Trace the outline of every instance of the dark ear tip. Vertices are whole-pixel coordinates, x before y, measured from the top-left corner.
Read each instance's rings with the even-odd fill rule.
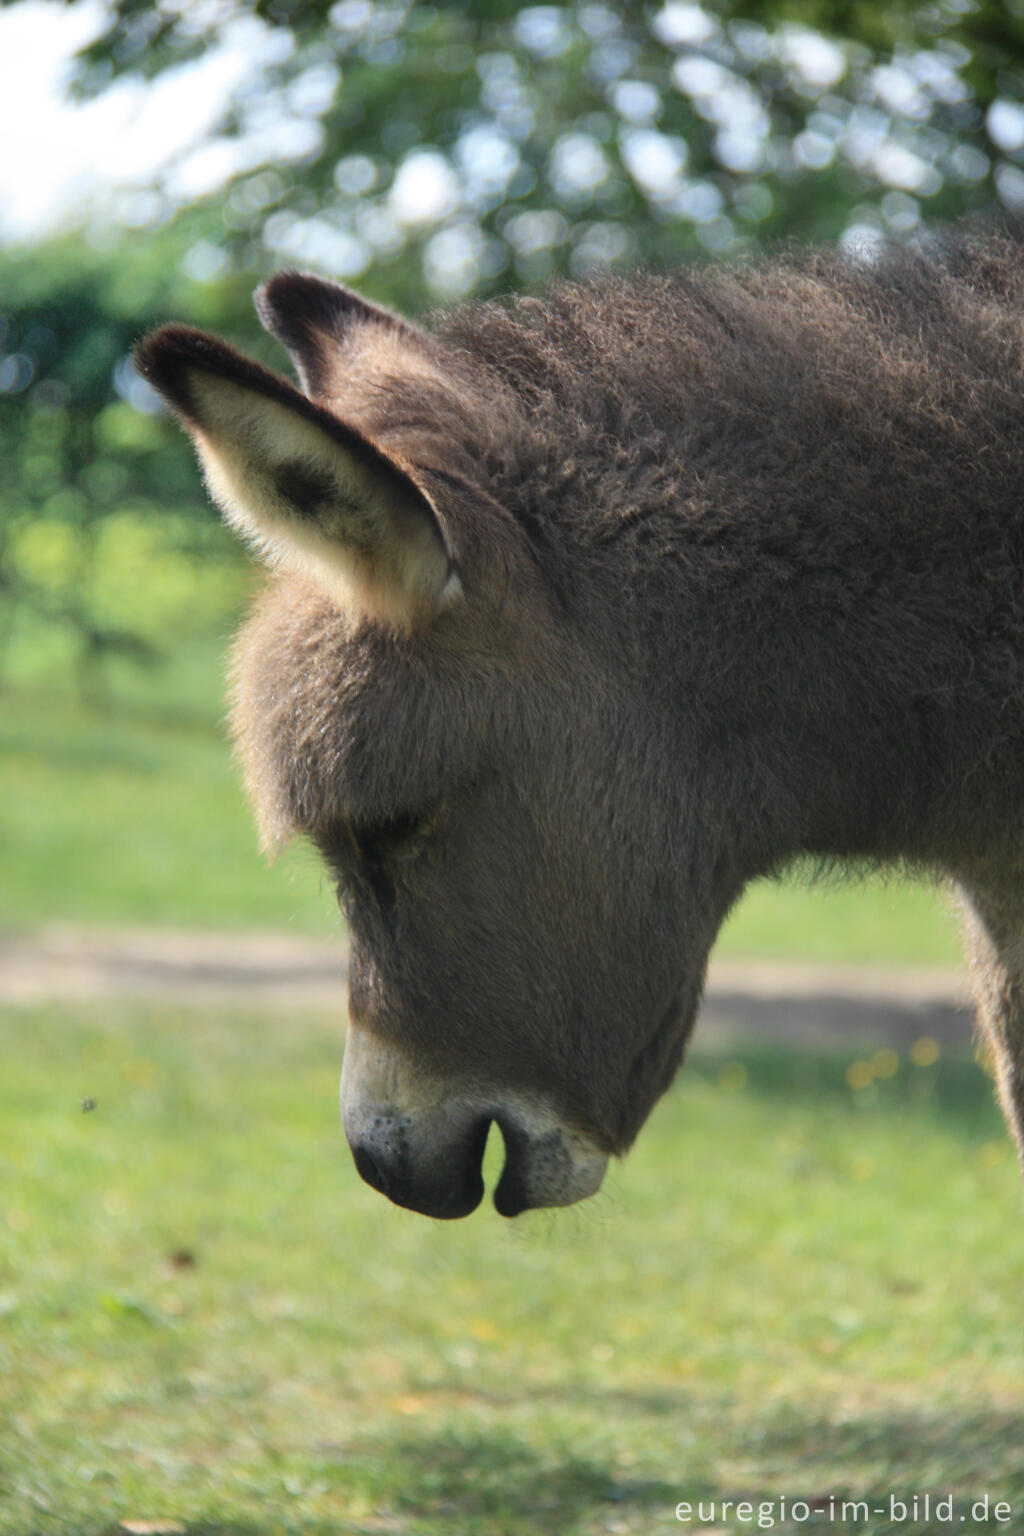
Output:
[[[271,322],[277,315],[283,304],[288,302],[289,295],[296,285],[308,280],[302,272],[292,269],[287,269],[274,274],[257,287],[254,294],[254,305],[259,319],[264,328],[271,330]]]
[[[340,334],[349,315],[364,307],[364,301],[340,284],[313,274],[290,269],[276,274],[259,286],[254,296],[256,312],[263,327],[289,349],[301,347],[317,332]]]
[[[274,394],[289,386],[259,364],[245,357],[218,337],[188,326],[167,325],[149,334],[136,347],[134,357],[139,372],[168,402],[178,414],[193,424],[198,423],[191,382],[197,372],[232,378],[264,393]]]
[[[136,366],[145,376],[149,377],[152,371],[160,366],[161,359],[167,351],[175,349],[182,331],[187,328],[174,325],[166,325],[147,333],[135,346],[133,355]]]
[[[332,279],[297,269],[285,269],[275,273],[256,288],[255,301],[258,309],[264,304],[271,306],[284,302],[300,302],[309,295],[334,304],[358,300],[351,290]]]
[[[134,363],[140,374],[179,412],[190,415],[187,382],[187,365],[208,360],[217,345],[202,332],[182,325],[166,325],[148,334],[134,348]]]

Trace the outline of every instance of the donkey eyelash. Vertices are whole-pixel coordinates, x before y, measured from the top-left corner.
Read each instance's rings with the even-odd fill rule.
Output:
[[[379,859],[403,848],[420,834],[424,823],[424,817],[410,813],[402,813],[394,817],[366,823],[349,823],[349,829],[353,839],[364,858]]]
[[[346,820],[345,825],[351,843],[364,861],[375,863],[385,862],[389,857],[407,855],[418,850],[440,822],[444,802],[439,802],[426,810],[415,812],[401,812],[392,817],[364,821]]]

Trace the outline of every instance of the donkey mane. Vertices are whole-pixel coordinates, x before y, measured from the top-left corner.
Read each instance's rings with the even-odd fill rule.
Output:
[[[955,798],[965,847],[977,845],[970,783],[1024,755],[1024,508],[1021,493],[1021,433],[1024,422],[1024,238],[1010,228],[958,231],[915,247],[886,247],[870,261],[831,252],[793,253],[751,264],[557,286],[544,296],[459,308],[434,326],[459,374],[459,393],[389,378],[384,435],[429,442],[512,513],[528,535],[549,586],[576,622],[585,624],[599,597],[638,616],[615,628],[615,643],[636,631],[643,686],[706,706],[699,747],[739,746],[752,730],[750,690],[742,677],[757,655],[763,705],[780,713],[779,775],[797,733],[848,736],[851,754],[903,736],[908,781],[881,784],[866,760],[862,779],[875,845],[852,833],[835,857],[930,859],[913,832],[943,796]],[[827,775],[827,754],[810,746],[811,760]],[[809,633],[822,654],[805,656]]]
[[[544,296],[470,306],[436,318],[434,333],[445,348],[449,378],[434,381],[394,374],[379,382],[377,430],[400,450],[436,456],[498,500],[528,533],[551,589],[568,601],[580,589],[581,559],[594,580],[605,565],[617,589],[631,569],[647,604],[677,612],[688,564],[694,571],[693,601],[741,603],[745,614],[762,613],[774,629],[806,601],[844,606],[884,584],[893,553],[923,561],[922,578],[954,552],[984,551],[986,582],[1001,585],[1015,625],[1022,536],[1018,446],[1024,354],[1024,325],[1006,325],[1008,311],[1024,315],[1024,255],[1018,231],[951,234],[918,247],[887,247],[870,262],[834,253],[796,253],[751,264],[556,286]],[[960,591],[949,591],[950,644],[973,646],[975,624],[990,622],[968,598],[977,571],[969,569]],[[935,521],[934,508],[955,498],[971,509],[972,531]],[[660,555],[669,555],[664,592],[657,568]],[[812,572],[816,591],[796,593]]]
[[[1024,331],[1007,334],[1006,309],[1024,307],[1024,234],[1009,228],[1000,233],[955,233],[915,247],[887,246],[870,262],[834,252],[796,252],[755,263],[554,286],[544,297],[496,301],[438,316],[437,334],[457,349],[475,398],[492,404],[472,419],[437,422],[446,439],[454,436],[478,474],[524,522],[551,526],[550,508],[565,509],[559,493],[577,488],[571,523],[557,516],[562,532],[581,541],[602,541],[636,521],[673,517],[689,504],[704,523],[712,495],[730,509],[719,524],[743,517],[752,494],[750,478],[788,488],[793,510],[835,509],[840,475],[845,520],[851,488],[873,498],[902,457],[901,493],[916,492],[923,506],[936,479],[946,488],[951,467],[969,484],[979,444],[1000,446],[1005,491],[1018,483],[1010,429],[1018,424]],[[424,391],[414,385],[415,410],[424,415]],[[634,505],[622,502],[623,485],[635,487]],[[401,380],[391,408],[400,416]],[[964,453],[950,453],[950,433]],[[652,480],[663,492],[650,500]]]

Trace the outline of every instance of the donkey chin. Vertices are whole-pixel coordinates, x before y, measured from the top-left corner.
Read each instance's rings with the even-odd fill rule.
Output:
[[[505,1144],[505,1166],[494,1193],[494,1205],[502,1216],[513,1217],[530,1208],[570,1205],[595,1193],[602,1183],[609,1157],[584,1133],[567,1124],[548,1100],[525,1094],[489,1095],[468,1084],[462,1091],[439,1078],[427,1077],[401,1049],[352,1022],[349,1027],[341,1085],[341,1107],[345,1131],[360,1177],[397,1204],[442,1220],[471,1214],[483,1196],[482,1160],[491,1123],[499,1125]]]

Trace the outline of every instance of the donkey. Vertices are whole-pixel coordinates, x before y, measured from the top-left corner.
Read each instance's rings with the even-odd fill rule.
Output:
[[[344,1126],[361,1176],[397,1203],[440,1218],[467,1215],[482,1197],[482,1151],[492,1120],[505,1137],[505,1164],[493,1198],[502,1215],[576,1201],[599,1188],[609,1156],[623,1154],[682,1062],[716,932],[748,881],[800,859],[897,864],[951,881],[961,898],[981,1025],[992,1048],[1005,1117],[1024,1145],[1024,237],[1011,231],[955,233],[859,260],[834,252],[554,288],[545,296],[459,307],[424,330],[322,278],[284,271],[257,292],[259,319],[290,353],[301,389],[204,332],[167,326],[141,343],[137,364],[193,436],[212,497],[273,572],[235,647],[233,728],[265,848],[304,833],[332,870],[351,933],[350,1022],[342,1080]]]

